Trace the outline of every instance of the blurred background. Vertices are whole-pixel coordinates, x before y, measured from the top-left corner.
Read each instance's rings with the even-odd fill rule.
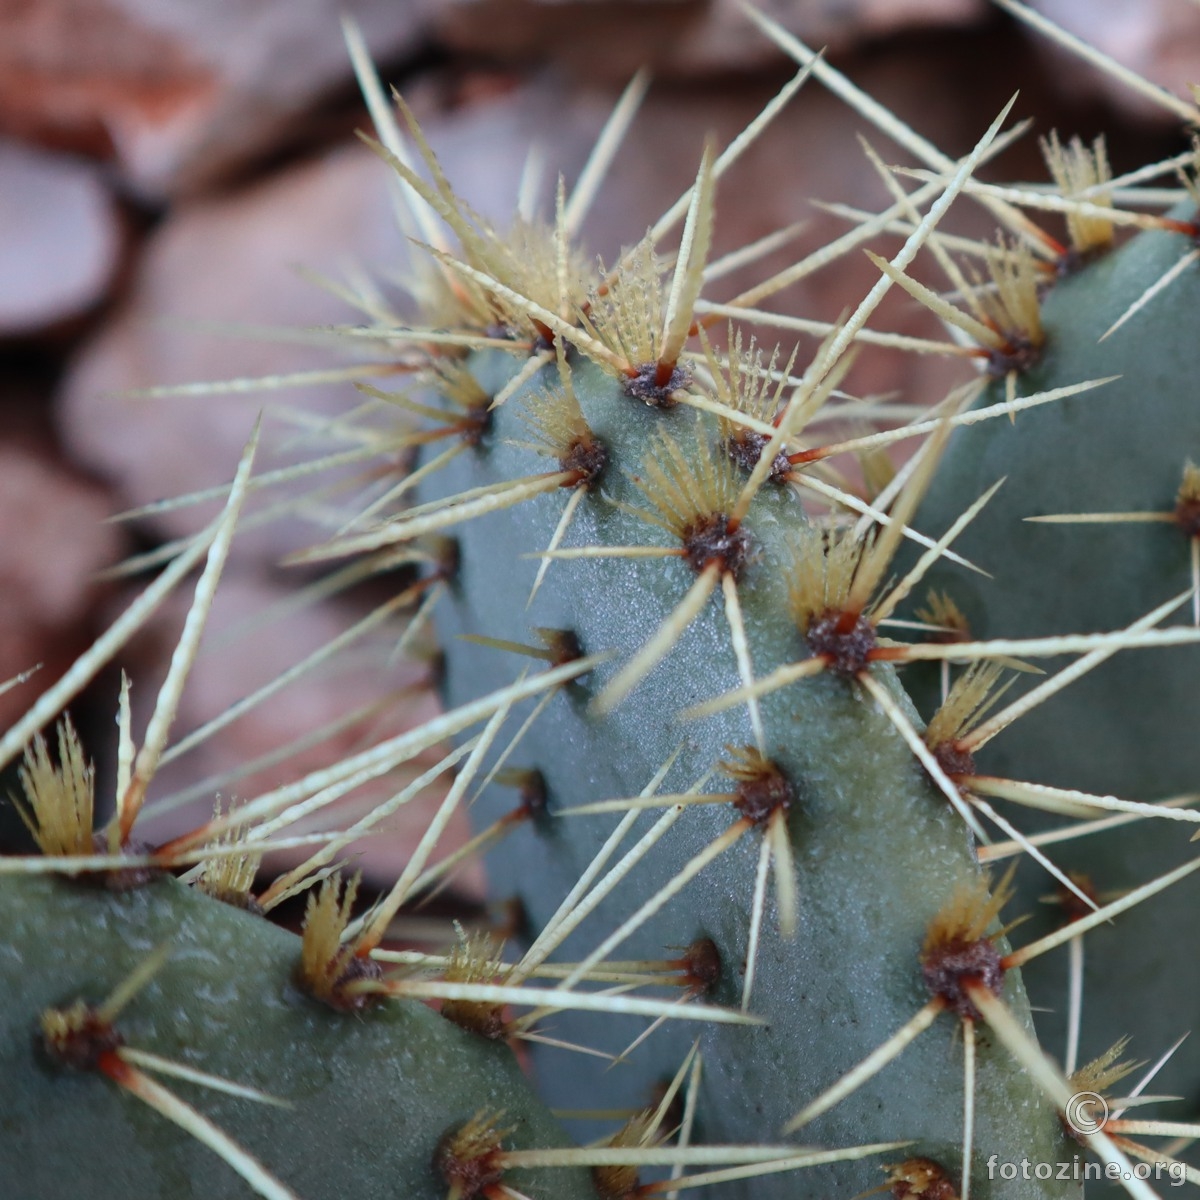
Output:
[[[531,144],[546,165],[543,199],[550,200],[557,171],[572,180],[620,89],[640,65],[651,67],[655,83],[589,219],[587,245],[610,262],[691,182],[706,134],[726,144],[795,69],[731,0],[47,0],[0,0],[0,681],[42,663],[30,681],[0,697],[0,723],[20,713],[127,603],[137,582],[101,575],[128,554],[150,551],[198,527],[212,508],[180,509],[114,525],[110,514],[228,479],[260,405],[281,428],[303,411],[315,422],[354,402],[347,385],[199,398],[134,399],[130,388],[311,369],[336,361],[336,351],[281,332],[356,320],[354,312],[305,273],[352,279],[364,272],[392,291],[407,252],[392,220],[385,168],[354,135],[368,127],[339,31],[340,10],[357,18],[383,76],[410,101],[457,190],[499,225],[511,211]],[[759,0],[763,8],[952,155],[966,151],[1017,87],[1016,117],[1034,117],[1036,134],[1106,134],[1115,172],[1185,146],[1173,117],[1035,37],[985,0]],[[792,223],[808,222],[784,255],[796,256],[846,225],[810,205],[812,198],[878,208],[884,195],[855,138],[863,123],[811,81],[719,189],[717,255]],[[285,552],[316,538],[319,512],[241,536],[177,729],[193,728],[336,634],[380,597],[378,590],[289,611],[278,608],[295,581],[276,564]],[[167,784],[181,789],[324,727],[382,696],[400,696],[387,721],[412,721],[433,708],[421,665],[395,667],[367,644],[237,722],[173,766]],[[1181,96],[1200,75],[1200,5],[1194,0],[1037,0],[1037,9]],[[781,311],[831,318],[858,298],[876,276],[857,255],[775,298]],[[144,715],[182,618],[183,602],[169,606],[122,658]],[[937,399],[950,376],[944,364],[913,359],[896,366],[863,365],[856,390]],[[119,678],[110,671],[73,708],[78,723],[109,739]],[[1045,178],[1033,135],[990,168],[1006,178]],[[913,304],[898,301],[880,323],[915,332],[927,327]],[[317,761],[363,735],[350,725],[306,752]],[[226,636],[257,612],[252,654]],[[989,237],[984,217],[963,205],[959,228]],[[405,844],[405,828],[376,853],[380,867]],[[908,160],[872,134],[887,162]]]

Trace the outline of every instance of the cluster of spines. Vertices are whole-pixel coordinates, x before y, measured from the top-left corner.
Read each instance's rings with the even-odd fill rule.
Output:
[[[656,445],[632,479],[652,505],[637,514],[675,537],[679,546],[668,552],[683,558],[700,578],[666,623],[599,699],[598,710],[611,709],[664,655],[705,603],[718,579],[736,583],[747,561],[757,553],[726,467],[701,432],[687,457],[672,434],[659,432]],[[793,405],[761,406],[761,391],[751,392],[749,422],[730,414],[737,389],[716,387],[716,396],[689,397],[696,373],[680,374],[677,355],[649,359],[655,325],[663,319],[663,306],[648,298],[657,266],[644,243],[632,260],[643,263],[645,277],[629,288],[638,305],[625,304],[619,310],[622,321],[642,320],[641,335],[622,327],[597,356],[595,342],[606,327],[586,320],[584,332],[575,336],[566,327],[557,331],[583,354],[593,356],[623,382],[625,395],[659,409],[695,400],[702,409],[720,407],[724,443],[733,462],[753,475],[766,448],[769,478],[783,482],[794,465],[821,460],[822,452],[798,451],[790,463],[781,450],[797,432],[783,427]],[[870,538],[835,533],[807,553],[807,563],[793,574],[801,594],[793,600],[798,624],[812,656],[773,682],[777,686],[826,669],[859,681],[886,707],[886,694],[867,669],[872,660],[906,661],[908,648],[880,646],[868,605],[874,586],[889,563],[896,535],[884,538],[888,552],[873,554]],[[984,252],[992,284],[965,284],[962,290],[975,314],[955,322],[977,337],[990,374],[1006,377],[1013,403],[1015,377],[1037,359],[1044,338],[1038,317],[1038,290],[1041,278],[1028,245],[1001,246]],[[964,796],[998,822],[1002,820],[980,797],[965,794],[976,779],[972,750],[1020,714],[1015,710],[990,723],[985,735],[970,739],[989,705],[995,703],[999,667],[985,665],[988,656],[1011,662],[1014,648],[1025,656],[1058,651],[1058,644],[937,649],[937,638],[916,657],[973,661],[975,665],[948,697],[946,709],[926,735],[924,757],[950,796],[961,806]],[[1074,144],[1068,153],[1052,142],[1048,154],[1052,167],[1078,189],[1106,181],[1102,150],[1090,156]],[[1096,253],[1109,226],[1072,222],[1072,248],[1056,250],[1057,259]],[[692,212],[710,220],[711,200],[702,191],[711,174],[706,161],[693,196]],[[979,1016],[960,988],[944,1002],[975,1019]],[[750,681],[730,699],[749,704],[768,690]],[[992,973],[982,967],[975,973],[991,984],[1002,977],[1000,952],[992,953]],[[883,263],[883,273],[923,296],[932,294],[909,283],[902,270]],[[1118,637],[1069,648],[1102,652],[1121,643]],[[1013,784],[1009,795],[1035,804],[1034,789]],[[601,556],[603,547],[584,547],[581,552],[561,551],[560,557]],[[669,314],[659,345],[667,345],[670,328],[679,326],[678,313]],[[1088,797],[1079,803],[1094,812],[1111,798]],[[977,929],[968,941],[977,946],[992,945]],[[814,578],[825,581],[816,600],[809,596]],[[880,605],[885,620],[902,596]],[[905,522],[894,515],[890,531],[904,530]],[[612,548],[613,556],[630,555],[630,547]],[[693,247],[685,233],[684,261]],[[615,803],[590,806],[590,812],[613,807]],[[1066,887],[1079,887],[1057,871]],[[753,423],[772,429],[771,434],[752,427]],[[710,367],[716,356],[705,346]],[[918,581],[905,579],[906,592]]]
[[[442,999],[444,1016],[489,1041],[535,1035],[536,1022],[505,1017],[508,1004],[532,1006],[543,1016],[577,1002],[604,1010],[612,1004],[600,994],[549,988],[506,988],[503,981],[515,968],[489,968],[480,945],[469,944],[437,970],[436,956],[418,955],[418,965],[438,976],[414,981],[403,978],[384,979],[385,951],[374,957],[393,911],[440,873],[422,869],[437,841],[435,835],[414,859],[394,895],[351,937],[348,932],[357,883],[342,888],[330,871],[328,846],[350,844],[384,814],[379,808],[351,829],[291,838],[279,835],[317,800],[327,804],[334,778],[324,771],[224,812],[219,804],[212,821],[155,849],[133,837],[134,822],[158,763],[135,750],[126,682],[120,709],[121,749],[116,816],[97,828],[94,773],[68,717],[59,725],[57,762],[40,735],[28,747],[20,774],[24,796],[15,802],[42,854],[31,858],[7,857],[0,868],[7,877],[60,873],[102,888],[95,902],[97,921],[108,920],[103,892],[148,888],[162,873],[196,864],[191,872],[200,891],[255,914],[299,890],[319,884],[309,898],[303,942],[297,954],[294,980],[301,990],[338,1012],[359,1013],[384,996]],[[213,1149],[259,1193],[278,1198],[294,1194],[198,1111],[146,1076],[143,1066],[253,1099],[270,1099],[241,1086],[129,1047],[115,1019],[170,956],[166,945],[100,1005],[80,1000],[27,1015],[39,1026],[45,1054],[63,1068],[99,1072]],[[211,601],[222,557],[242,491],[235,489],[196,595],[177,659],[190,663]],[[711,960],[698,949],[679,962],[626,971],[635,987],[676,986],[679,970],[689,999],[711,984],[711,968],[691,963]],[[556,685],[590,668],[566,633],[546,629],[547,679],[515,690],[553,697]],[[253,894],[256,871],[264,851],[310,847],[325,844],[277,884]],[[739,1019],[736,1014],[639,997],[623,999],[623,1009],[663,1018],[708,1013],[720,1019]],[[529,772],[509,772],[524,794],[517,812],[522,820],[535,816],[542,806],[537,781]],[[168,727],[187,669],[169,675],[155,709]],[[487,745],[509,712],[514,697],[502,695],[495,703]],[[482,769],[481,753],[460,772],[455,785],[460,795]],[[410,798],[460,755],[452,755],[400,796]],[[399,760],[437,739],[418,730]],[[156,734],[153,717],[147,739],[158,737],[156,757],[166,742],[166,729]],[[29,969],[36,969],[36,947],[21,945]],[[217,911],[210,917],[216,928],[225,920]],[[157,903],[170,906],[160,889]],[[468,1056],[460,1069],[473,1070]],[[364,758],[379,756],[374,746]]]

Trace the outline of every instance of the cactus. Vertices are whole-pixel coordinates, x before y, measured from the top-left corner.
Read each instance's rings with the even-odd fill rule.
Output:
[[[532,1094],[505,1048],[441,1018],[413,998],[380,999],[382,967],[367,955],[370,927],[356,939],[342,941],[354,896],[327,878],[309,902],[303,942],[265,921],[250,889],[264,849],[237,827],[242,814],[218,815],[191,840],[205,845],[195,889],[159,875],[189,860],[167,846],[151,852],[133,837],[135,823],[156,771],[250,479],[257,433],[247,449],[222,519],[186,558],[209,552],[187,623],[140,749],[135,756],[127,682],[120,701],[121,751],[116,814],[94,830],[95,777],[69,719],[59,727],[57,763],[39,734],[25,754],[18,808],[45,858],[7,859],[0,899],[6,932],[3,1127],[0,1173],[9,1196],[176,1194],[194,1183],[210,1195],[245,1195],[245,1184],[270,1197],[394,1194],[438,1195],[481,1156],[459,1148],[456,1134],[484,1109],[505,1113],[508,1148],[566,1144],[556,1122]],[[43,711],[97,669],[135,622],[124,620],[41,702]],[[552,1182],[517,1165],[512,1178],[579,1198],[592,1194],[586,1170],[557,1171]],[[152,1077],[177,1075],[216,1091],[215,1122]],[[131,608],[137,617],[165,593],[174,569]],[[37,705],[7,740],[11,745],[41,713]],[[302,780],[284,796],[312,795]],[[342,1130],[331,1153],[329,1130]],[[68,878],[46,877],[47,866]]]
[[[6,938],[24,949],[20,960],[5,956],[3,994],[23,1001],[5,1005],[3,1118],[6,1134],[0,1141],[0,1172],[11,1196],[67,1196],[85,1187],[90,1197],[167,1195],[198,1186],[211,1196],[245,1196],[246,1183],[203,1145],[134,1099],[126,1077],[139,1071],[140,1058],[100,1054],[93,1074],[56,1063],[42,1047],[31,1053],[36,1017],[79,998],[98,1005],[155,945],[167,944],[171,956],[154,981],[129,1002],[114,1025],[126,1045],[261,1091],[283,1103],[270,1104],[174,1085],[282,1184],[273,1196],[444,1195],[431,1166],[440,1141],[484,1107],[504,1111],[522,1146],[567,1145],[557,1124],[529,1092],[511,1055],[413,1001],[391,1004],[362,1018],[332,1011],[303,996],[291,983],[298,954],[294,935],[167,879],[126,894],[41,878],[2,892]],[[587,1172],[513,1171],[516,1186],[583,1198],[592,1195]]]
[[[1196,293],[1194,188],[1192,197],[1167,219],[1142,217],[1148,229],[1116,249],[1102,210],[1063,253],[1088,263],[1056,283],[1043,305],[1044,346],[1036,362],[1015,380],[1018,392],[1039,391],[1096,376],[1119,376],[1096,393],[1005,423],[960,430],[952,441],[918,519],[936,526],[1000,469],[1008,476],[1005,488],[961,539],[959,550],[994,574],[987,581],[939,570],[931,581],[956,604],[977,636],[1015,638],[1120,629],[1172,601],[1177,620],[1195,619],[1195,449],[1200,432],[1195,413],[1191,337],[1175,315],[1188,310]],[[1003,778],[1136,801],[1193,804],[1197,768],[1192,677],[1196,651],[1182,646],[1141,655],[1117,655],[1048,703],[1039,721],[1018,723],[987,751],[984,789],[1035,805],[1053,806],[1054,795],[997,782]],[[1187,929],[1198,893],[1188,882],[1151,909],[1135,912],[1097,940],[1086,969],[1080,945],[1072,962],[1047,960],[1031,970],[1030,987],[1048,1010],[1038,1021],[1048,1045],[1078,1063],[1143,1025],[1140,996],[1153,995],[1154,1032],[1172,1041],[1192,1027],[1196,981],[1192,956],[1180,953],[1169,930]],[[1166,821],[1128,826],[1128,817],[1108,815],[1117,829],[1054,845],[1055,860],[1102,896],[1185,860],[1188,834]],[[1197,1048],[1185,1043],[1156,1079],[1156,1091],[1190,1096],[1200,1063]],[[1086,998],[1083,1044],[1076,1051],[1067,1020],[1073,973]],[[1035,888],[1026,887],[1020,899],[1044,927],[1050,920]],[[924,705],[936,704],[934,680],[913,680]],[[1141,1037],[1141,1054],[1164,1050]]]
[[[695,1186],[718,1196],[852,1195],[887,1185],[897,1197],[1075,1196],[1079,1172],[1008,1176],[991,1164],[1074,1164],[1087,1146],[1143,1198],[1154,1193],[1132,1170],[1140,1132],[1194,1136],[1192,1125],[1113,1120],[1097,1127],[1072,1109],[1072,1092],[1103,1092],[1119,1079],[1131,988],[1090,982],[1105,1039],[1073,1083],[1041,1052],[1022,976],[1027,964],[1039,993],[1064,994],[1048,955],[1133,907],[1135,939],[1161,953],[1162,904],[1187,903],[1187,831],[1153,820],[1118,880],[1134,892],[1099,901],[994,808],[973,752],[1025,710],[1021,701],[985,718],[1004,669],[1070,651],[1088,668],[1121,646],[1155,647],[1184,664],[1193,626],[1092,637],[1131,625],[1187,581],[1187,547],[1165,554],[1165,529],[1122,529],[1097,552],[1157,555],[1140,591],[1087,608],[1058,583],[1020,602],[1032,555],[1001,565],[1014,516],[1151,504],[1183,424],[1175,410],[1135,421],[1147,466],[1126,491],[1067,478],[1061,441],[1027,451],[1028,431],[1102,429],[1129,455],[1130,433],[1107,415],[1148,378],[1115,334],[1098,353],[1094,335],[1179,256],[1179,231],[1144,234],[1116,253],[1096,251],[1093,206],[1068,198],[1074,251],[1052,255],[1013,205],[1027,194],[998,188],[982,198],[1026,244],[984,249],[990,285],[975,285],[940,242],[939,223],[1001,134],[1004,112],[959,163],[901,129],[933,177],[843,240],[842,251],[898,226],[906,237],[856,311],[829,327],[812,360],[769,353],[727,320],[815,266],[808,262],[718,310],[700,300],[722,176],[743,145],[705,151],[695,184],[665,220],[610,268],[594,268],[573,241],[596,180],[633,110],[639,83],[620,104],[580,187],[545,224],[523,218],[502,236],[455,197],[411,116],[402,137],[352,35],[351,43],[388,159],[431,254],[414,279],[425,321],[366,331],[399,352],[425,390],[361,389],[393,411],[417,412],[415,506],[350,530],[300,557],[380,565],[415,541],[428,570],[411,595],[435,608],[444,654],[445,717],[248,803],[153,851],[132,840],[251,474],[250,446],[223,515],[84,663],[91,674],[160,596],[212,547],[178,654],[136,757],[123,694],[117,815],[94,832],[88,767],[69,723],[60,727],[57,760],[37,737],[25,752],[23,813],[47,858],[3,860],[5,1077],[0,1173],[15,1178],[36,1161],[30,1194],[166,1195],[195,1179],[207,1194],[476,1196],[622,1200]],[[878,439],[815,440],[880,298],[904,286],[968,333],[987,372],[932,416],[901,436],[931,435],[913,466],[875,497],[826,469],[836,453],[872,453]],[[357,826],[251,899],[255,859],[295,817],[447,738],[460,744],[393,802],[454,768],[456,779],[413,861],[377,906],[351,920],[354,894],[331,877]],[[466,934],[447,957],[385,951],[382,938],[400,907],[454,863],[428,864],[445,822],[471,789],[496,889],[521,896],[534,938],[518,959]],[[1149,799],[1188,785],[1187,768],[1155,754],[1156,774],[1092,773],[1060,751],[1101,728],[1086,700],[1099,672],[1058,697],[1086,705],[1075,726],[1018,722],[986,769],[1075,788],[1053,811],[1197,820],[1187,806],[1089,805],[1085,793],[1113,790]],[[1085,917],[1040,937],[1002,924],[1045,890],[1048,868]],[[545,1105],[636,1113],[600,1147],[573,1151]],[[930,661],[969,663],[924,725],[900,683]],[[174,1069],[148,1054],[177,1058],[232,1094],[185,1107],[147,1072]],[[814,72],[872,118],[874,104],[765,18],[760,22],[805,63],[782,103]],[[313,886],[303,943],[251,911]],[[970,312],[961,314],[907,274],[917,255],[932,250]],[[1014,883],[988,874],[994,825],[1037,862]],[[892,641],[890,624],[934,582],[941,589],[920,613],[939,636],[920,644]],[[44,700],[0,748],[9,757],[69,699],[76,678]],[[539,1100],[502,1042],[538,1037]],[[1063,545],[1035,526],[1036,580],[1058,580]],[[195,889],[138,874],[202,860]],[[1064,274],[1040,306],[1038,254]],[[1054,166],[1083,170],[1083,151],[1052,143]],[[1198,490],[1189,473],[1174,515],[1184,525]],[[1187,360],[1168,328],[1160,373]],[[611,1061],[573,1057],[563,1070],[563,1043],[582,1043]],[[800,501],[808,488],[834,500],[817,519]],[[683,222],[673,263],[660,256],[664,237]],[[1149,663],[1121,654],[1144,688]],[[983,643],[949,627],[964,613]],[[1063,1030],[1040,1020],[1052,1049]]]

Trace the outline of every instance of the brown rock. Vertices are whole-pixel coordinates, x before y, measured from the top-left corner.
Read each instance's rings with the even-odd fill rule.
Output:
[[[25,334],[77,314],[98,302],[107,290],[119,258],[121,236],[112,201],[94,166],[78,159],[56,155],[12,141],[0,140],[0,337]]]
[[[410,0],[270,0],[252,5],[231,0],[0,0],[0,130],[116,158],[134,186],[152,195],[193,186],[260,152],[322,93],[349,80],[350,70],[338,23],[342,10],[359,19],[375,56],[386,59],[410,50],[422,36]]]
[[[537,0],[454,0],[431,5],[441,37],[457,49],[486,56],[491,60],[556,60],[578,78],[623,80],[644,64],[661,76],[690,76],[747,70],[779,62],[781,54],[744,13],[737,0],[716,0],[710,3],[681,0],[567,0],[558,4]],[[846,0],[840,3],[801,3],[796,0],[766,0],[757,4],[758,9],[813,45],[842,49],[906,29],[966,24],[979,18],[987,7],[981,0]]]

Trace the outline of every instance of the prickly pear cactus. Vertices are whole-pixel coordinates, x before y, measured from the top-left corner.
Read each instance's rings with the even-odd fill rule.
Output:
[[[959,889],[981,884],[968,830],[926,776],[906,743],[855,676],[862,671],[911,717],[886,668],[862,664],[875,639],[870,622],[829,638],[850,663],[759,700],[760,743],[744,705],[718,716],[688,721],[685,711],[739,685],[737,654],[719,584],[660,665],[606,714],[593,712],[620,667],[595,672],[566,704],[539,719],[522,741],[521,762],[544,778],[553,812],[491,863],[495,884],[521,894],[536,929],[542,927],[609,838],[621,814],[573,816],[572,807],[639,794],[683,746],[660,790],[686,801],[689,788],[713,799],[704,806],[658,809],[679,818],[596,913],[604,929],[615,929],[681,882],[698,858],[718,854],[669,907],[649,918],[626,940],[602,944],[622,958],[656,959],[703,936],[715,942],[722,968],[712,998],[736,1006],[754,969],[750,1009],[769,1024],[701,1038],[705,1069],[697,1117],[706,1139],[742,1142],[787,1122],[931,1001],[920,959],[929,924]],[[533,605],[525,607],[541,551],[553,537],[560,505],[473,522],[461,531],[456,605],[445,612],[448,704],[461,704],[510,670],[503,652],[454,639],[459,632],[527,643],[538,626],[571,631],[585,649],[637,648],[649,642],[712,565],[675,557],[553,563]],[[730,471],[729,500],[744,481],[722,462],[719,429],[685,408],[667,413],[647,407],[601,371],[583,364],[572,374],[580,406],[609,457],[600,495],[584,497],[571,530],[582,546],[671,546],[640,513],[671,517],[647,506],[644,491],[684,444],[690,455],[681,486],[699,488],[700,473]],[[947,1016],[869,1084],[803,1133],[829,1146],[916,1138],[925,1152],[957,1171],[962,1118],[962,1069],[958,1019]],[[820,536],[805,532],[797,499],[770,484],[736,530],[736,570],[718,569],[735,583],[749,662],[764,677],[811,654],[789,589],[798,571],[823,572]],[[977,1137],[992,1153],[1060,1158],[1065,1151],[1057,1121],[1001,1046],[989,1040],[980,1050]],[[449,488],[496,483],[529,473],[532,455],[502,440],[521,431],[519,393],[494,418],[495,443],[445,478]],[[622,1067],[591,1079],[586,1090],[604,1105],[614,1103],[634,1074],[647,1085],[684,1055],[689,1033],[658,1033]],[[820,1176],[820,1182],[757,1179],[746,1185],[757,1195],[794,1195],[798,1187],[855,1191],[873,1178],[875,1164]],[[618,1055],[639,1031],[611,1021],[603,1031],[574,1024],[573,1034]],[[569,1104],[585,1068],[575,1065],[550,1098]],[[482,803],[481,822],[499,817],[512,800],[501,793]],[[762,913],[761,871],[770,854],[774,899]],[[1015,972],[1002,994],[1021,1014],[1026,1004]],[[817,621],[830,621],[840,598],[829,581],[830,616],[818,596]],[[692,513],[679,497],[685,521],[727,517],[728,512]],[[594,937],[572,941],[577,958],[596,947]],[[652,819],[644,816],[629,838],[646,834]],[[740,1092],[756,1096],[754,1105],[729,1103]],[[754,922],[761,922],[757,946],[749,945]]]
[[[662,267],[650,239],[590,283],[571,248],[570,202],[541,234],[523,226],[510,244],[472,216],[457,200],[412,126],[434,184],[425,183],[389,143],[400,176],[457,234],[461,250],[438,252],[433,284],[472,353],[429,365],[446,413],[434,427],[465,444],[459,453],[432,458],[415,509],[319,552],[332,557],[453,533],[452,601],[441,609],[448,705],[459,706],[504,684],[516,656],[565,662],[573,653],[617,654],[570,689],[569,703],[533,713],[519,734],[522,771],[550,801],[550,812],[493,859],[493,879],[522,896],[535,933],[533,964],[568,943],[582,961],[568,979],[578,983],[616,951],[645,963],[707,938],[720,965],[704,983],[715,997],[764,1019],[768,1027],[724,1028],[701,1036],[704,1073],[696,1095],[695,1126],[717,1141],[753,1139],[764,1126],[813,1135],[825,1146],[907,1139],[960,1178],[966,1150],[993,1161],[1068,1161],[1071,1150],[1053,1110],[1069,1092],[1039,1076],[1017,965],[1035,952],[1009,953],[993,928],[1004,892],[991,897],[972,845],[981,820],[953,789],[955,734],[971,724],[995,674],[975,670],[926,736],[886,664],[959,655],[956,649],[891,644],[882,625],[979,505],[929,529],[946,535],[900,583],[883,582],[948,427],[942,428],[877,533],[814,528],[795,494],[805,468],[833,451],[801,448],[805,426],[845,373],[844,354],[885,288],[902,274],[988,146],[996,127],[949,177],[872,294],[796,376],[730,331],[724,351],[707,341],[696,306],[713,222],[716,171],[709,153],[691,192],[674,269]],[[684,1055],[683,1036],[664,1032],[632,1050],[633,1031],[610,1019],[599,1032],[564,1020],[562,1029],[623,1059],[621,1074],[548,1073],[550,1097],[563,1105],[581,1093],[607,1105],[632,1077],[645,1089]],[[765,1174],[740,1186],[758,1195],[868,1187],[874,1168],[856,1164],[792,1179]],[[1049,1194],[1060,1182],[1007,1181],[975,1170],[969,1185],[983,1192]],[[572,908],[583,903],[609,932],[602,938],[573,937]],[[483,825],[504,820],[512,798],[493,789],[476,807]],[[1026,261],[1014,255],[1000,266],[1012,291],[1023,288]],[[624,837],[641,839],[604,878]]]
[[[0,858],[0,914],[5,932],[0,962],[5,1087],[0,1098],[0,1176],[10,1197],[212,1195],[314,1196],[471,1194],[475,1184],[505,1175],[538,1192],[587,1197],[594,1194],[587,1169],[526,1170],[519,1152],[567,1147],[563,1133],[525,1081],[507,1045],[426,1008],[418,981],[384,979],[380,945],[396,904],[350,930],[356,883],[343,890],[329,872],[330,848],[354,839],[335,829],[312,856],[269,888],[253,891],[259,864],[300,810],[320,808],[352,763],[286,784],[160,848],[145,847],[134,836],[228,550],[253,464],[251,441],[220,521],[130,608],[142,612],[207,551],[207,559],[183,633],[140,748],[134,742],[127,679],[120,697],[116,813],[97,828],[94,771],[68,718],[60,724],[54,753],[39,733],[24,752],[15,802],[42,856]],[[0,743],[3,755],[114,653],[135,623],[124,619]],[[285,895],[311,887],[302,939],[265,921],[262,913]],[[194,889],[161,874],[190,866]]]
[[[264,1094],[275,1102],[224,1094],[145,1071],[182,1096],[262,1167],[250,1180],[260,1194],[334,1198],[344,1195],[442,1197],[453,1183],[437,1172],[438,1148],[482,1109],[504,1110],[509,1147],[566,1146],[564,1134],[531,1092],[509,1050],[456,1026],[416,1001],[389,1003],[370,1012],[342,1013],[313,999],[294,981],[301,950],[296,936],[166,878],[130,892],[46,878],[0,884],[0,904],[7,948],[0,967],[0,987],[5,997],[2,1067],[6,1083],[0,1101],[0,1176],[10,1197],[246,1196],[249,1182],[188,1129],[179,1128],[138,1097],[139,1053],[149,1053]],[[80,999],[97,1009],[158,946],[167,946],[167,961],[105,1029],[51,1037],[45,1014],[66,1011]],[[587,1171],[512,1171],[513,1184],[535,1195],[594,1196]]]
[[[975,636],[1014,638],[1122,630],[1174,599],[1172,621],[1193,620],[1197,534],[1197,478],[1191,461],[1200,445],[1200,412],[1195,403],[1195,343],[1187,322],[1179,319],[1200,297],[1195,247],[1195,202],[1189,200],[1170,220],[1115,249],[1102,242],[1046,293],[1041,315],[1045,340],[1034,362],[1014,380],[1023,395],[1106,375],[1118,377],[1098,391],[1004,422],[964,429],[955,433],[918,519],[935,527],[998,471],[1008,476],[1005,486],[958,543],[963,554],[993,573],[990,579],[939,570],[933,583],[957,603]],[[1135,801],[1193,804],[1200,763],[1195,736],[1197,650],[1181,646],[1113,657],[1046,703],[1038,720],[1018,722],[980,757],[980,774]],[[1061,1054],[1071,1041],[1068,1004],[1074,972],[1083,991],[1083,1031],[1076,1062],[1094,1056],[1123,1036],[1134,1035],[1138,1055],[1154,1058],[1194,1026],[1198,967],[1170,932],[1188,930],[1200,893],[1191,879],[1150,908],[1130,913],[1117,927],[1099,932],[1074,964],[1049,958],[1031,968],[1046,1044]],[[1162,820],[1131,825],[1129,816],[1109,815],[1113,829],[1053,846],[1054,859],[1100,896],[1115,894],[1190,858],[1189,830]],[[1192,1097],[1200,1058],[1189,1038],[1155,1080],[1155,1091]],[[1062,907],[1046,909],[1031,881],[1021,898],[1042,929],[1063,916]],[[919,692],[925,704],[936,704],[936,685],[926,678]],[[992,402],[1003,388],[997,383],[980,403]],[[1152,1021],[1148,1022],[1145,995],[1153,995]],[[1054,795],[1028,797],[1052,805]]]
[[[724,351],[713,350],[696,306],[712,220],[712,165],[697,178],[673,272],[658,266],[648,244],[589,286],[570,276],[569,227],[560,221],[544,234],[558,243],[558,269],[540,277],[463,210],[428,157],[433,187],[400,162],[402,177],[456,230],[462,250],[438,256],[449,283],[472,297],[475,312],[459,309],[459,325],[515,342],[516,367],[480,349],[456,366],[455,401],[473,388],[477,413],[468,450],[425,483],[421,506],[333,550],[372,549],[437,530],[454,532],[456,567],[453,603],[443,614],[448,704],[501,685],[510,654],[547,655],[536,642],[553,630],[553,644],[618,654],[575,687],[572,704],[530,721],[520,749],[524,770],[537,774],[552,811],[512,849],[495,855],[492,877],[522,898],[537,933],[534,953],[567,941],[575,882],[610,859],[618,837],[642,835],[635,868],[594,909],[611,932],[599,942],[575,939],[576,978],[622,946],[622,954],[646,960],[705,936],[717,947],[716,996],[766,1018],[769,1028],[709,1030],[701,1039],[705,1073],[695,1123],[718,1140],[752,1138],[762,1124],[806,1130],[826,1144],[908,1136],[960,1179],[967,1153],[992,1163],[1024,1159],[1068,1163],[1064,1128],[1048,1112],[1071,1094],[1024,1039],[1029,1011],[1012,968],[1069,940],[1061,934],[1012,954],[985,931],[1002,898],[988,899],[971,832],[990,842],[983,819],[1039,860],[1084,913],[1100,907],[975,788],[970,736],[1015,655],[1097,652],[1086,636],[1076,646],[1031,640],[1035,635],[1091,631],[1090,621],[1032,629],[1016,644],[952,648],[953,637],[917,649],[888,643],[880,626],[993,494],[1008,457],[982,462],[920,528],[929,536],[950,532],[894,587],[882,585],[939,449],[939,433],[878,533],[813,530],[795,492],[804,470],[833,450],[804,442],[806,423],[838,379],[841,356],[873,307],[870,297],[803,373],[781,379],[731,328]],[[1054,359],[1053,309],[1042,327],[1037,282],[1044,272],[1025,247],[1001,245],[985,253],[991,286],[972,287],[958,268],[989,374],[1011,379],[1042,358]],[[1060,402],[1055,419],[1068,428],[1105,381],[1102,360],[997,389],[984,399],[990,416]],[[924,732],[886,666],[926,658],[973,663]],[[869,1186],[870,1171],[856,1166],[741,1185],[757,1196]],[[964,167],[945,164],[941,195],[891,263],[881,262],[885,283],[909,285],[911,252],[932,233]],[[1006,1180],[967,1161],[976,1192],[1046,1194],[1075,1187],[1071,1175]],[[684,1053],[679,1035],[658,1034],[623,1074],[649,1080]],[[614,1021],[589,1039],[620,1055],[628,1040]],[[560,1103],[582,1086],[583,1067],[547,1084]],[[480,802],[480,819],[500,820],[512,802],[498,794]],[[1131,874],[1144,884],[1176,861],[1144,860]],[[1184,645],[1190,630],[1147,634],[1143,644]],[[1102,1146],[1120,1176],[1138,1186],[1112,1143]],[[742,1090],[756,1096],[754,1106],[728,1103]],[[685,354],[686,337],[699,334],[703,348]],[[608,1080],[586,1088],[607,1101]],[[968,543],[985,560],[986,537]]]

